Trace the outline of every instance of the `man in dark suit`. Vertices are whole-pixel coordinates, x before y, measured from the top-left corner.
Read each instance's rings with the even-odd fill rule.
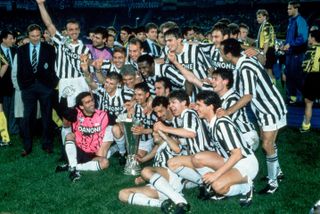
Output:
[[[32,139],[31,128],[35,119],[37,100],[39,100],[40,104],[43,130],[42,137],[42,149],[48,153],[52,153],[53,149],[53,135],[51,126],[52,122],[52,104],[51,97],[54,87],[59,83],[54,70],[55,56],[55,50],[53,46],[40,42],[41,36],[41,27],[35,24],[33,24],[27,27],[27,33],[30,40],[30,43],[20,47],[17,52],[17,80],[22,93],[22,98],[24,105],[24,116],[22,120],[22,134],[24,150],[21,155],[26,156],[32,152]]]
[[[0,67],[4,66],[4,60],[8,64],[7,69],[2,70],[0,73],[0,83],[1,87],[0,91],[0,95],[3,99],[3,110],[6,117],[8,121],[8,130],[10,134],[19,134],[19,128],[16,120],[14,116],[14,90],[11,78],[12,62],[16,52],[16,48],[13,48],[14,42],[14,38],[15,36],[13,32],[9,30],[1,30],[0,41],[1,42],[0,49],[0,55],[4,58],[0,63],[1,63]]]

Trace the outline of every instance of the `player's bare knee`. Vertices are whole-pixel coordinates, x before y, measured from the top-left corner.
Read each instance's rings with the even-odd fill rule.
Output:
[[[75,134],[73,133],[68,133],[66,136],[66,141],[74,141],[75,139]]]
[[[120,189],[118,196],[119,200],[123,202],[127,202],[130,194],[131,192],[127,189],[122,189],[121,191]]]
[[[109,161],[107,159],[103,158],[102,157],[99,161],[100,168],[103,170],[104,169],[108,168],[109,166]]]
[[[115,124],[112,128],[112,132],[114,137],[117,138],[121,138],[122,135],[121,130],[119,126],[120,125]]]
[[[174,171],[181,165],[174,159],[169,159],[167,163],[170,170]]]
[[[141,175],[144,180],[150,180],[150,179],[154,173],[154,170],[153,172],[152,167],[144,167],[142,171],[141,170]]]
[[[203,160],[199,154],[196,154],[192,156],[191,161],[193,165],[195,168],[199,168],[204,167],[203,162]]]
[[[224,187],[223,183],[218,180],[219,181],[216,181],[211,185],[213,189],[214,189],[216,193],[221,194],[225,194],[225,190],[226,191]]]

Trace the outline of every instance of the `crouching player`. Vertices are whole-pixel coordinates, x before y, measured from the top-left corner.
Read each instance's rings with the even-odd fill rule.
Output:
[[[208,123],[210,135],[216,151],[207,151],[198,153],[193,156],[192,161],[196,168],[206,168],[208,172],[204,172],[202,178],[203,182],[212,187],[214,193],[214,197],[222,196],[232,196],[241,194],[246,196],[240,199],[240,206],[247,206],[251,204],[253,191],[253,183],[252,181],[256,176],[258,172],[258,162],[253,152],[241,135],[241,132],[236,127],[229,117],[216,118],[216,110],[221,107],[221,101],[219,97],[215,92],[207,91],[204,92],[200,92],[197,96],[196,109],[200,118],[204,118]]]
[[[131,204],[146,206],[159,207],[163,208],[168,206],[163,206],[167,201],[168,198],[176,204],[176,206],[170,208],[177,213],[186,213],[190,208],[181,192],[183,188],[182,179],[177,175],[167,168],[167,161],[174,156],[180,155],[185,152],[177,141],[169,137],[160,131],[152,133],[156,144],[150,154],[155,154],[153,167],[144,167],[141,173],[141,177],[136,178],[135,182],[137,185],[145,182],[149,182],[148,185],[123,189],[119,193],[119,199],[124,202]],[[161,210],[168,214],[170,210]]]
[[[89,92],[81,92],[76,98],[75,117],[72,124],[72,133],[70,133],[66,136],[65,149],[68,161],[69,164],[58,166],[57,165],[56,172],[66,171],[69,170],[70,172],[69,178],[73,181],[80,180],[80,175],[79,171],[98,171],[108,167],[109,163],[106,157],[107,150],[109,146],[108,142],[112,141],[114,139],[106,139],[111,136],[112,136],[110,127],[108,127],[108,120],[107,112],[95,109],[93,97]]]

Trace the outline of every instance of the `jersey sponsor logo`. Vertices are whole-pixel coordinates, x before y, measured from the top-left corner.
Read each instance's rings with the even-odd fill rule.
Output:
[[[235,66],[233,64],[224,62],[213,61],[213,66],[216,68],[230,69],[234,70],[232,69],[235,69]]]
[[[110,106],[106,104],[105,105],[105,110],[106,108],[109,112],[109,114],[116,114],[117,112],[121,112],[123,110],[123,106],[115,107],[117,106]]]
[[[78,130],[84,134],[85,135],[89,135],[100,132],[101,131],[101,127],[100,125],[93,127],[81,126],[81,124],[78,128]]]
[[[66,47],[63,47],[63,50],[66,55],[74,59],[80,60],[80,58],[79,54],[72,52],[73,51],[69,49],[71,48]]]
[[[185,66],[183,67],[189,70],[193,70],[194,68],[194,64],[192,63],[185,63],[181,65]]]

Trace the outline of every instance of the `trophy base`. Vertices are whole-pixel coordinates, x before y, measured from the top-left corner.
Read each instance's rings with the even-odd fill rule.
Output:
[[[135,156],[134,154],[132,155],[128,155],[127,157],[126,164],[124,170],[124,174],[126,175],[130,175],[135,176],[140,175],[141,171],[141,167],[137,161],[135,160]]]

